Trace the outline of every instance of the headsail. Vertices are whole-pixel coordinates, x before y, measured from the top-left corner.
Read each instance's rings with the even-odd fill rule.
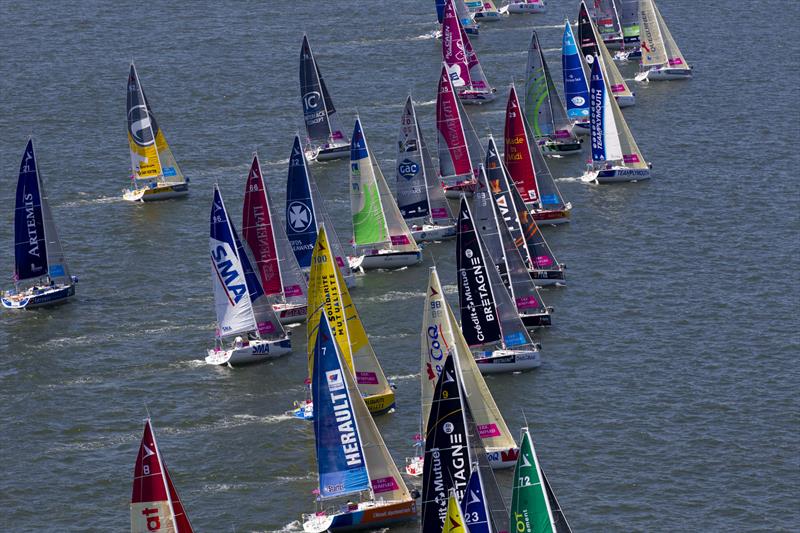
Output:
[[[520,451],[515,468],[512,489],[512,497],[509,530],[521,533],[557,533],[553,515],[545,489],[542,474],[530,435],[527,428],[523,429]]]
[[[470,148],[468,146],[459,105],[454,89],[449,77],[446,66],[443,66],[440,77],[437,96],[437,118],[439,173],[442,180],[449,184],[474,179],[474,172],[471,160]]]
[[[447,498],[446,517],[440,532],[445,533],[465,533],[469,532],[472,533],[471,529],[467,529],[465,520],[457,499],[453,491],[452,490],[450,496]],[[426,531],[423,527],[423,531]]]
[[[483,70],[477,55],[472,46],[469,38],[465,30],[463,24],[460,28],[466,62],[469,71],[470,87],[475,90],[484,91],[492,90],[488,80]]]
[[[304,33],[300,57],[300,88],[306,128],[309,140],[314,147],[324,146],[333,142],[347,142],[339,123],[334,106],[312,52],[307,37]]]
[[[469,533],[492,533],[492,529],[489,524],[489,514],[480,475],[480,471],[477,467],[473,467],[465,493],[461,503],[461,510],[464,517]]]
[[[41,199],[42,217],[44,230],[44,234],[46,241],[46,255],[48,266],[47,272],[50,278],[56,283],[71,283],[72,280],[64,252],[61,243],[55,222],[50,208],[48,195],[45,189],[43,180],[37,166],[36,171],[39,183],[39,191]]]
[[[39,278],[48,275],[48,256],[47,243],[48,237],[45,233],[45,223],[43,209],[43,197],[32,139],[29,139],[21,162],[16,192],[15,211],[15,281]]]
[[[144,431],[134,469],[134,476],[130,508],[131,512],[131,533],[150,533],[154,532],[175,533],[192,533],[193,530],[177,492],[170,477],[166,466],[161,457],[149,418],[145,422]]]
[[[581,59],[569,21],[566,21],[562,44],[562,68],[567,115],[571,121],[584,121],[589,119],[589,88]]]

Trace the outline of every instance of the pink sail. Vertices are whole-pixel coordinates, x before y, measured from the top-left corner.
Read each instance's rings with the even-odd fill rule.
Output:
[[[145,423],[144,432],[135,464],[133,486],[131,501],[131,533],[157,532],[162,533],[194,533],[179,497],[160,455],[149,419]]]
[[[458,108],[456,95],[447,73],[446,67],[443,66],[439,82],[436,108],[437,122],[437,128],[439,135],[439,144],[440,172],[442,176],[465,175],[472,177],[473,173],[462,123]]]
[[[448,0],[445,7],[442,24],[442,48],[443,60],[447,68],[447,72],[454,87],[458,88],[471,86],[470,71],[467,59],[467,54],[462,36],[463,31],[452,0]]]
[[[525,125],[515,88],[512,84],[507,104],[504,139],[504,157],[506,166],[525,203],[539,203],[539,194],[535,171],[531,153],[531,147],[527,138]]]
[[[471,88],[477,90],[487,90],[489,86],[486,79],[477,56],[463,27],[459,23],[461,34],[461,38],[464,45],[465,56],[469,73]]]
[[[282,285],[269,205],[257,155],[255,155],[247,179],[244,199],[242,228],[244,238],[253,253],[256,264],[255,267],[258,273],[264,290],[267,295],[281,294],[282,290]]]

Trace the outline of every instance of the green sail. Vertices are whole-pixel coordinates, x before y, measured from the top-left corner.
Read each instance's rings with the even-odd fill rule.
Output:
[[[517,533],[555,533],[556,529],[533,445],[529,432],[525,427],[521,441],[520,450],[514,473],[510,514],[509,531]]]

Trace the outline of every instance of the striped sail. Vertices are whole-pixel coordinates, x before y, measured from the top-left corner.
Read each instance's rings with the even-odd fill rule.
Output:
[[[551,75],[535,30],[534,29],[528,51],[527,64],[525,74],[525,98],[524,107],[527,118],[537,138],[548,136],[555,138],[576,138],[572,132],[566,109],[556,88]]]

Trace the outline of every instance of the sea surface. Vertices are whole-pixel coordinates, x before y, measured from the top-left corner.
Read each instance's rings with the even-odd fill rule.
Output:
[[[303,395],[305,326],[293,328],[294,354],[272,363],[235,370],[205,366],[202,361],[215,333],[207,242],[212,185],[217,182],[236,221],[251,153],[257,148],[272,192],[282,203],[292,135],[303,127],[297,68],[302,34],[307,33],[348,134],[357,112],[387,178],[393,183],[396,136],[405,95],[414,95],[425,136],[434,143],[434,100],[441,59],[432,0],[141,3],[88,1],[59,3],[0,2],[0,219],[0,270],[6,289],[13,284],[13,192],[27,135],[34,134],[40,166],[71,267],[80,278],[75,301],[56,309],[0,314],[0,531],[124,531],[129,528],[129,496],[143,418],[150,413],[163,456],[197,531],[299,531],[301,513],[314,511],[315,464],[312,426],[284,414]],[[543,293],[555,310],[552,327],[539,334],[544,365],[532,373],[488,377],[489,386],[514,433],[528,419],[543,466],[575,531],[800,531],[799,301],[800,235],[797,135],[798,47],[787,25],[800,18],[800,3],[770,0],[744,10],[722,0],[663,2],[659,7],[696,75],[690,82],[633,84],[638,103],[623,112],[654,174],[651,182],[601,187],[580,182],[584,156],[550,161],[560,189],[574,207],[572,224],[544,232],[559,259],[568,265],[568,286]],[[436,263],[452,305],[456,303],[454,241],[426,246],[422,265],[396,272],[369,272],[352,292],[377,355],[397,390],[397,411],[376,420],[395,459],[402,466],[419,425],[419,341],[427,268]],[[577,17],[577,3],[552,0],[545,15],[513,17],[483,28],[474,45],[499,96],[495,103],[467,110],[479,134],[501,137],[508,84],[521,81],[531,29],[536,28],[554,72],[559,70],[563,19]],[[136,206],[120,200],[130,165],[126,138],[125,92],[129,61],[134,60],[152,107],[192,188],[189,199]],[[347,160],[312,165],[342,240],[350,238]],[[497,481],[510,492],[511,471],[503,471]],[[634,78],[637,66],[622,66],[625,78]],[[417,531],[410,523],[393,531]]]

